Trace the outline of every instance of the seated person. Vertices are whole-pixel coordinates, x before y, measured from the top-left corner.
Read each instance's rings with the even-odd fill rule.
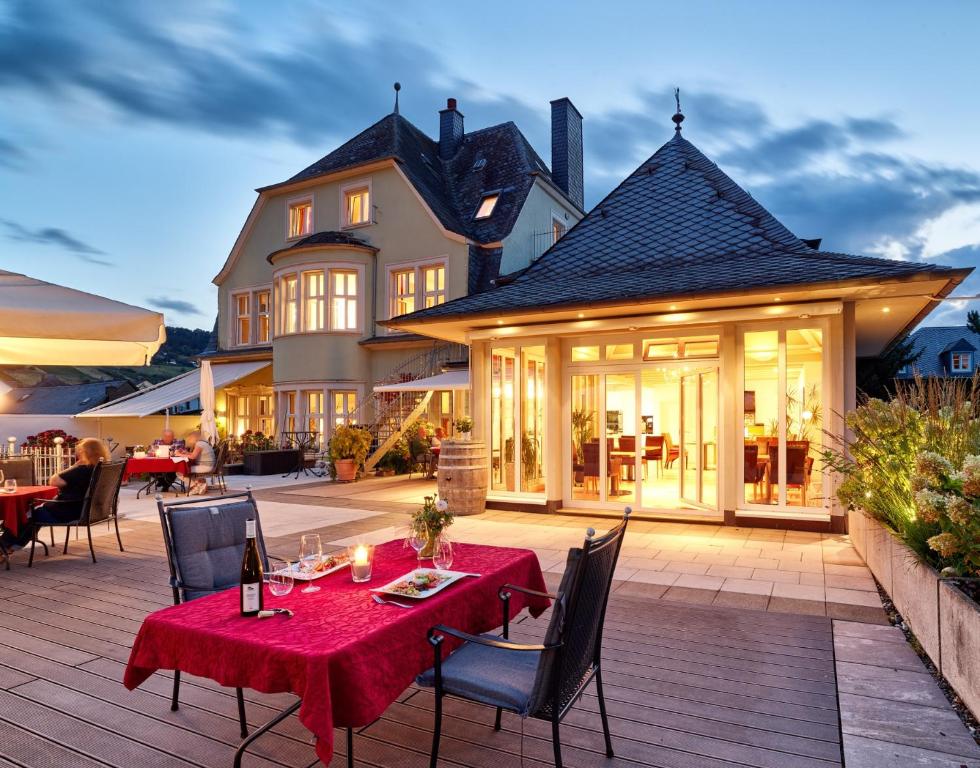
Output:
[[[432,454],[429,467],[429,478],[434,477],[438,467],[439,453],[441,449],[441,443],[445,436],[445,432],[442,427],[437,427],[434,435],[431,439],[430,445]]]
[[[170,448],[171,456],[184,449],[184,441],[175,440],[175,432],[171,429],[167,428],[161,433],[161,437],[153,442],[150,455],[155,456],[155,449],[160,446],[166,446]],[[167,491],[177,479],[177,472],[171,473],[155,473],[151,476],[160,491]]]
[[[215,470],[216,458],[213,448],[207,441],[202,439],[200,431],[195,429],[187,435],[185,448],[179,453],[189,458],[189,472],[191,479],[188,495],[204,495],[207,491],[207,476]]]
[[[56,486],[59,490],[56,501],[69,503],[53,505],[42,504],[32,511],[32,520],[36,526],[71,522],[78,519],[82,510],[82,505],[96,465],[101,461],[109,461],[111,457],[104,442],[94,438],[84,438],[77,443],[75,450],[77,460],[70,468],[49,477],[48,485]]]

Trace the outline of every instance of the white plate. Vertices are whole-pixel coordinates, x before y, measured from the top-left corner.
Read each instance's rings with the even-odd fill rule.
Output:
[[[294,579],[300,581],[312,581],[333,573],[344,568],[348,568],[349,562],[346,553],[342,554],[338,553],[337,557],[342,557],[342,561],[328,569],[315,572],[311,574],[301,571],[298,563],[291,563],[290,568],[291,573]]]
[[[428,568],[418,568],[411,571],[381,587],[369,590],[401,598],[420,599],[431,597],[462,578],[473,575],[468,573]],[[433,588],[416,595],[407,594],[393,589],[398,583],[411,580],[414,575],[420,573],[433,573],[445,577],[440,583]]]

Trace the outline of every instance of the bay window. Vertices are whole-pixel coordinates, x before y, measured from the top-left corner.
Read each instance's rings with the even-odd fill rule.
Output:
[[[323,417],[324,393],[319,390],[311,390],[305,392],[306,415],[306,427],[309,432],[316,433],[318,441],[322,443],[323,429],[324,424]]]
[[[324,281],[324,273],[321,271],[303,272],[303,294],[304,312],[303,331],[319,331],[325,329],[325,311],[326,299]]]
[[[331,305],[330,314],[330,330],[352,331],[358,329],[358,312],[357,273],[353,271],[341,270],[330,270]]]
[[[297,275],[291,274],[282,277],[280,281],[280,288],[279,292],[281,304],[280,331],[284,334],[292,334],[298,332],[298,319],[297,314],[299,298],[299,287]]]

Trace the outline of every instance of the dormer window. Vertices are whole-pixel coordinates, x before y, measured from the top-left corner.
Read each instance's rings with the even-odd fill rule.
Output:
[[[293,239],[306,236],[312,233],[313,225],[313,202],[311,197],[300,200],[290,201],[287,206],[287,239]]]
[[[371,224],[371,197],[370,186],[365,184],[357,184],[343,188],[343,203],[342,222],[344,227],[353,227]]]
[[[967,352],[953,352],[951,355],[951,372],[958,373],[970,372],[972,369],[972,354]]]
[[[474,217],[476,221],[489,218],[492,214],[500,196],[499,192],[484,195]]]

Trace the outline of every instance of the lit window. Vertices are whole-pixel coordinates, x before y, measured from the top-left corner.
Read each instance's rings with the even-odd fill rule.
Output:
[[[314,433],[318,436],[318,442],[322,441],[323,427],[323,412],[324,396],[322,391],[305,391],[306,409],[306,423],[307,431]]]
[[[600,350],[599,346],[573,346],[571,352],[571,358],[572,362],[581,362],[598,361],[600,358]]]
[[[313,205],[311,199],[301,200],[289,204],[288,209],[288,231],[287,235],[288,239],[292,239],[305,236],[311,234],[313,223]]]
[[[499,197],[499,193],[494,193],[483,196],[474,218],[478,220],[489,218],[492,214]]]
[[[270,340],[270,292],[269,290],[255,292],[256,316],[256,343],[268,343]]]
[[[606,345],[605,355],[607,360],[632,360],[634,356],[634,350],[632,342],[625,344],[616,344]]]
[[[332,393],[333,405],[333,422],[335,426],[346,424],[355,410],[356,404],[356,392],[352,391],[335,391]]]
[[[283,276],[280,285],[280,293],[282,306],[281,327],[282,333],[287,334],[297,333],[298,327],[298,320],[297,316],[298,304],[298,280],[296,274]]]
[[[304,291],[304,313],[304,323],[303,330],[308,331],[319,331],[325,329],[325,309],[326,299],[324,281],[324,273],[320,271],[303,273]]]
[[[679,346],[677,341],[673,340],[646,340],[644,343],[643,360],[673,359],[679,357]]]
[[[366,187],[348,190],[344,192],[345,211],[345,226],[355,226],[370,223],[370,196],[368,187]]]
[[[297,393],[294,391],[288,391],[283,393],[283,403],[284,407],[283,422],[284,431],[289,432],[296,432],[297,418]]]
[[[250,328],[250,298],[249,294],[242,294],[235,297],[236,313],[237,317],[236,330],[236,345],[247,345],[251,343]]]
[[[444,303],[446,299],[445,274],[445,267],[441,265],[436,266],[422,267],[423,299],[423,304],[424,308],[429,308]]]
[[[951,354],[951,370],[954,372],[969,372],[971,369],[972,357],[970,353],[960,352],[955,352]]]
[[[392,302],[391,313],[392,317],[410,313],[415,311],[415,269],[409,269],[392,272]]]
[[[560,218],[552,216],[552,243],[556,242],[564,236],[567,231],[567,226]]]
[[[688,339],[684,341],[684,356],[688,358],[699,357],[714,357],[718,355],[718,341],[717,337],[702,339]]]
[[[331,330],[354,330],[358,329],[357,306],[357,273],[349,271],[330,271],[331,285],[331,300],[330,323]]]

